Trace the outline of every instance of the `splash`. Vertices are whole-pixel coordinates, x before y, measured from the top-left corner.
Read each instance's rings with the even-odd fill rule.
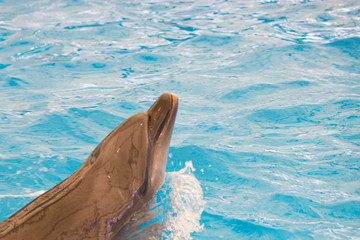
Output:
[[[203,198],[203,192],[199,182],[193,174],[194,169],[191,161],[185,163],[185,168],[177,172],[169,173],[170,183],[172,190],[170,194],[172,210],[167,215],[166,230],[170,232],[169,239],[191,239],[191,233],[197,231],[202,231],[204,226],[200,224],[200,218],[205,206],[205,202]]]
[[[200,224],[200,218],[205,206],[205,202],[203,198],[203,192],[199,182],[193,174],[195,170],[191,161],[185,163],[185,167],[179,171],[167,174],[164,185],[150,202],[138,213],[133,217],[131,221],[114,239],[130,239],[134,240],[141,239],[170,239],[175,240],[192,239],[191,234],[196,231],[202,231],[204,226]]]

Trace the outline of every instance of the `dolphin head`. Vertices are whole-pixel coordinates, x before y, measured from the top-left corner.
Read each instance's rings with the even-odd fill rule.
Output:
[[[127,189],[132,192],[138,192],[143,195],[152,195],[160,188],[164,181],[166,164],[170,141],[175,121],[178,105],[178,98],[175,94],[167,93],[163,93],[158,99],[149,109],[147,112],[135,114],[126,120],[116,128],[97,146],[89,157],[85,165],[100,165],[97,167],[90,167],[95,169],[104,168],[103,175],[109,176],[112,180],[110,185],[113,187],[119,187],[122,189]]]
[[[84,188],[97,193],[89,195],[97,198],[101,198],[106,195],[107,201],[98,201],[98,207],[110,212],[107,218],[107,236],[109,237],[120,230],[128,221],[133,213],[139,210],[150,200],[163,184],[165,176],[165,172],[170,141],[175,121],[178,105],[178,97],[174,94],[166,93],[161,95],[155,103],[145,112],[136,114],[126,120],[116,128],[96,147],[82,167],[78,171],[79,173],[90,172],[82,175],[89,180],[82,179],[89,186]],[[117,202],[110,199],[118,199]]]

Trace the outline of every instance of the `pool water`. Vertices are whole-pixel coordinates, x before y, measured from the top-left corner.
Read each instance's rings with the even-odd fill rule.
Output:
[[[229,1],[225,0],[147,1],[98,1],[94,0],[52,1],[43,0],[25,1],[2,0],[0,7],[0,220],[4,220],[34,198],[70,175],[80,166],[95,147],[111,130],[131,115],[147,110],[162,92],[175,92],[181,100],[168,158],[166,182],[146,211],[153,217],[141,225],[130,225],[127,237],[155,239],[355,239],[360,237],[360,6],[357,0],[333,1],[321,0],[305,1],[293,0]],[[145,228],[159,222],[157,230]]]

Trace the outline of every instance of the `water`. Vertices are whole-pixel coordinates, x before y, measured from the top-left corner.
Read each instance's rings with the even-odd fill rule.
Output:
[[[75,171],[99,142],[124,119],[138,112],[146,111],[162,92],[176,92],[180,98],[180,105],[169,154],[166,183],[144,215],[150,216],[149,225],[157,223],[157,234],[143,226],[135,226],[135,230],[154,238],[183,239],[360,239],[360,153],[359,149],[360,129],[360,63],[360,5],[356,0],[340,1],[114,1],[4,1],[0,2],[0,220],[5,219],[36,196],[47,190]],[[192,205],[188,198],[195,195],[198,205]]]

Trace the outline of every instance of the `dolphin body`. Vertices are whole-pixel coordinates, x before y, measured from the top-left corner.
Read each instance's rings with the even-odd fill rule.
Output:
[[[165,176],[165,170],[170,141],[177,111],[178,99],[175,94],[164,93],[147,112],[137,114],[127,119],[109,134],[93,151],[81,167],[69,177],[31,202],[6,220],[0,223],[0,240],[9,240],[73,239],[111,239],[130,221],[131,217],[149,201],[163,184]]]

